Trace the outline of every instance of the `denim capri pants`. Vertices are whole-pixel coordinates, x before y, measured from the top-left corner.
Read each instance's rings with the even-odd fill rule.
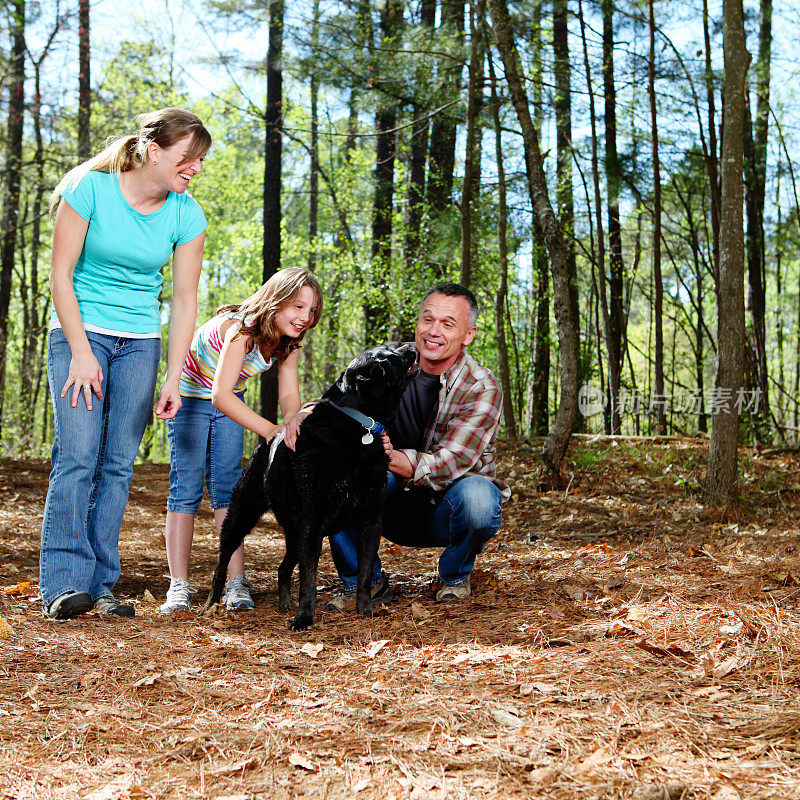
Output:
[[[202,500],[204,482],[207,487],[211,509],[223,509],[229,506],[233,489],[242,473],[244,428],[216,409],[208,399],[181,397],[182,405],[174,419],[167,420],[167,426],[170,460],[170,483],[167,510],[181,513],[195,513]],[[241,398],[244,393],[236,393]]]

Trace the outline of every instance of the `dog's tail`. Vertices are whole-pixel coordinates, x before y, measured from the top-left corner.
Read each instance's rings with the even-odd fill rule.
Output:
[[[207,611],[221,599],[230,558],[269,507],[269,503],[264,486],[266,472],[270,461],[269,446],[265,444],[260,444],[247,464],[233,491],[230,504],[220,532],[219,551],[219,561],[214,573],[210,594],[203,610]]]

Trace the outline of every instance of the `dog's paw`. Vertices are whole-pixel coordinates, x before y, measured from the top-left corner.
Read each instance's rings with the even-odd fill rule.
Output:
[[[299,632],[307,630],[313,623],[313,616],[305,614],[298,614],[292,622],[290,626],[291,630]]]
[[[358,597],[356,605],[356,610],[357,614],[363,616],[367,616],[371,614],[373,610],[373,605],[369,598],[364,598]]]

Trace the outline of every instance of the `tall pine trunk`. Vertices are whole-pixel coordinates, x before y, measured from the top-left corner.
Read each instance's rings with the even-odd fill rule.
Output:
[[[79,75],[78,120],[78,159],[81,163],[91,156],[90,128],[91,98],[90,81],[90,0],[79,0]]]
[[[712,65],[711,44],[709,26],[708,4],[707,0],[703,0],[703,9],[702,13],[704,37],[705,73],[705,80],[707,100],[708,124],[708,151],[705,155],[706,168],[709,181],[710,209],[712,232],[713,271],[715,283],[718,279],[719,264],[720,210],[721,199],[720,194],[718,144],[716,127],[714,74]]]
[[[281,268],[281,209],[282,103],[282,59],[284,0],[269,0],[269,37],[267,59],[267,102],[265,118],[265,153],[264,162],[262,278],[265,282]],[[274,369],[262,374],[260,410],[261,416],[277,422],[278,408],[277,374]]]
[[[758,60],[756,66],[756,88],[757,100],[756,117],[751,125],[749,97],[745,105],[744,155],[745,171],[745,203],[747,214],[747,291],[746,306],[748,310],[747,384],[749,390],[760,392],[758,410],[750,412],[757,441],[763,442],[769,439],[769,394],[766,346],[766,280],[764,220],[770,82],[772,0],[761,0]]]
[[[440,112],[433,120],[430,143],[428,179],[426,191],[428,202],[434,215],[440,213],[450,205],[452,193],[457,125],[457,116],[454,106]],[[458,99],[461,84],[462,60],[460,52],[464,36],[464,22],[465,0],[441,0],[441,14],[442,30],[453,38],[452,52],[439,60],[439,73],[438,77],[443,101]]]
[[[411,104],[414,121],[412,125],[409,152],[406,229],[404,248],[404,261],[407,274],[411,274],[417,266],[421,235],[421,228],[425,204],[425,177],[428,152],[429,118],[427,101],[421,98],[428,89],[430,71],[423,65],[415,72],[415,97]],[[421,0],[420,22],[424,30],[433,35],[435,23],[436,0]]]
[[[319,147],[318,124],[318,99],[320,84],[318,68],[314,62],[309,78],[310,102],[310,142],[309,153],[310,157],[308,229],[308,242],[307,265],[308,270],[313,273],[316,268],[319,195]],[[314,337],[306,339],[303,349],[304,368],[302,382],[305,396],[309,396],[312,392],[313,382]],[[317,52],[319,44],[319,0],[314,0],[313,7],[312,34],[312,52]]]
[[[22,165],[25,66],[26,46],[25,40],[26,8],[25,0],[16,0],[11,9],[11,48],[8,85],[9,89],[8,114],[2,220],[0,248],[0,432],[3,424],[2,416],[5,390],[8,349],[8,321],[16,247]]]
[[[745,94],[750,55],[747,50],[743,25],[741,0],[723,0],[724,82],[724,95],[721,185],[721,208],[727,209],[720,222],[720,257],[717,299],[717,357],[715,389],[718,398],[728,397],[729,403],[724,407],[718,407],[713,420],[707,479],[707,502],[720,506],[737,496],[737,455],[739,412],[735,401],[742,388],[745,339],[743,281],[744,275],[743,206],[743,135],[746,99]]]
[[[460,281],[462,285],[469,287],[472,282],[472,267],[473,261],[472,238],[473,231],[472,210],[472,203],[477,181],[476,177],[480,172],[480,158],[476,151],[480,85],[483,79],[483,52],[479,32],[483,26],[476,24],[476,13],[474,7],[470,4],[470,58],[467,103],[467,124],[465,148],[465,167],[461,203],[461,260]],[[482,0],[479,0],[478,14],[482,17],[484,13]]]
[[[364,311],[365,323],[365,345],[370,346],[386,340],[389,330],[389,309],[388,290],[391,273],[392,237],[392,222],[394,195],[394,176],[396,143],[397,103],[390,90],[382,93],[376,115],[376,162],[374,178],[373,209],[372,213],[371,274],[370,286],[365,287]],[[382,50],[388,51],[395,47],[402,25],[403,9],[401,0],[387,0],[381,11]],[[391,89],[391,84],[380,73],[377,77],[378,90]]]
[[[608,237],[609,243],[609,309],[611,333],[610,349],[608,354],[611,434],[620,434],[619,398],[621,383],[622,361],[622,347],[625,323],[623,299],[624,289],[624,268],[622,249],[619,202],[621,182],[621,170],[617,151],[616,92],[614,74],[613,0],[602,0],[603,36],[603,68],[605,111],[605,169],[607,188]]]
[[[499,109],[500,103],[497,92],[497,81],[492,59],[489,57],[489,66],[492,112],[495,134],[495,146],[498,182],[498,227],[497,227],[500,276],[499,286],[494,299],[494,311],[499,360],[500,379],[503,390],[503,410],[506,433],[509,438],[516,439],[517,431],[512,397],[507,343],[505,332],[505,312],[508,288],[507,223],[506,181],[502,145],[501,125]]]
[[[578,0],[578,4],[584,64],[589,102],[591,141],[591,159],[594,196],[594,208],[597,231],[597,248],[596,252],[598,304],[602,313],[604,337],[607,354],[612,351],[612,338],[609,307],[606,288],[607,282],[605,263],[605,238],[603,221],[598,152],[598,144],[595,102],[588,52],[585,21],[583,13],[582,1]],[[604,412],[604,432],[608,435],[611,431],[611,409],[607,406]],[[598,368],[602,378],[603,367],[600,361],[600,349],[598,341]]]
[[[568,253],[559,224],[550,202],[538,139],[530,114],[517,51],[511,27],[505,0],[489,0],[489,6],[497,47],[503,61],[509,90],[522,133],[530,199],[545,237],[550,255],[553,281],[555,313],[558,327],[560,366],[560,395],[557,415],[543,450],[543,462],[560,479],[560,469],[576,421],[578,404],[578,339],[573,322],[570,297]]]
[[[649,38],[650,42],[648,68],[650,113],[651,117],[651,147],[653,166],[653,213],[652,236],[652,262],[654,289],[655,361],[655,384],[657,425],[658,435],[667,434],[666,405],[664,378],[663,312],[663,290],[661,258],[661,183],[657,125],[657,107],[655,83],[655,25],[654,0],[648,0]]]
[[[577,270],[575,251],[574,223],[573,175],[572,168],[571,75],[568,40],[568,0],[553,0],[553,34],[557,157],[557,206],[559,220],[567,253],[570,305],[576,336],[579,336],[579,320]]]
[[[527,416],[530,432],[540,436],[546,436],[549,430],[550,370],[551,361],[550,346],[550,300],[549,265],[547,247],[541,227],[534,212],[532,228],[532,251],[533,275],[535,282],[533,312],[533,345],[531,357],[531,376]],[[533,122],[536,135],[540,136],[543,119],[542,76],[542,0],[535,0],[532,22],[532,62],[533,70],[534,114]]]

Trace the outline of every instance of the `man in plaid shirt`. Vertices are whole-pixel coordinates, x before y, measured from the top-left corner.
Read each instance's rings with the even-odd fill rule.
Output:
[[[465,352],[477,332],[478,303],[471,291],[459,284],[443,283],[432,288],[422,301],[414,339],[419,353],[420,370],[406,391],[394,420],[388,421],[383,443],[390,460],[383,536],[397,544],[414,547],[444,547],[438,563],[441,584],[435,596],[438,601],[460,600],[471,595],[470,578],[476,556],[501,527],[503,502],[510,496],[510,489],[495,477],[495,442],[501,419],[502,393],[496,377]],[[338,611],[354,605],[357,576],[357,531],[348,528],[330,537],[331,552],[344,589],[327,606]],[[393,593],[378,557],[373,575],[372,604],[390,601]]]

